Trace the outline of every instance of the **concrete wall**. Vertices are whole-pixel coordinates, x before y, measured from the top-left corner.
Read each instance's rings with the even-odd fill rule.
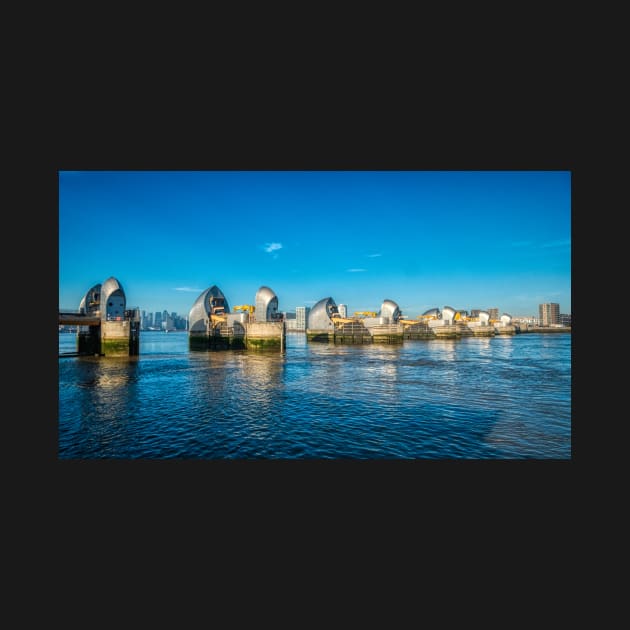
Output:
[[[268,321],[264,322],[251,322],[245,325],[246,329],[246,344],[248,349],[260,349],[285,347],[286,339],[286,334],[284,322],[279,322]]]
[[[134,355],[139,353],[139,322],[132,322],[126,320],[122,321],[103,321],[101,325],[101,354],[108,356],[127,356]]]
[[[236,312],[227,314],[227,323],[229,326],[233,326],[235,322],[243,324],[249,321],[249,312]]]
[[[369,327],[385,325],[389,323],[389,319],[385,317],[366,317],[361,320],[364,326]]]

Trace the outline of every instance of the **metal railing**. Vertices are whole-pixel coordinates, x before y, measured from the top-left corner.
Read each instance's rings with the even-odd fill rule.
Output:
[[[138,307],[132,307],[124,310],[123,316],[114,317],[112,316],[106,316],[106,321],[139,321],[141,317],[140,308]],[[100,309],[93,311],[88,311],[84,308],[65,308],[59,307],[58,312],[61,314],[84,316],[87,318],[100,317],[101,313]]]

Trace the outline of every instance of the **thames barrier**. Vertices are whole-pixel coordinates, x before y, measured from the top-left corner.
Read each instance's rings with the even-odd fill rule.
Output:
[[[214,284],[200,294],[189,313],[189,348],[195,350],[246,349],[251,350],[276,350],[283,351],[286,343],[286,327],[282,313],[278,313],[278,298],[269,287],[263,286],[256,293],[254,305],[239,305],[234,308],[235,312],[230,312],[228,301],[224,293]]]
[[[332,296],[318,301],[309,311],[304,330],[307,341],[340,344],[364,344],[373,343],[402,344],[405,340],[456,339],[467,336],[490,337],[497,335],[512,335],[522,332],[571,332],[570,326],[553,329],[532,328],[523,330],[512,322],[512,316],[505,313],[497,319],[491,319],[489,312],[480,310],[471,315],[466,311],[447,306],[429,309],[414,319],[405,318],[397,302],[386,298],[378,311],[356,311],[350,316],[340,310]],[[212,285],[200,294],[189,311],[188,328],[189,349],[210,351],[237,349],[285,352],[287,328],[283,313],[279,311],[278,297],[269,286],[261,286],[256,293],[252,304],[236,305],[231,311],[227,298],[217,285]],[[140,311],[138,307],[128,308],[123,287],[116,278],[110,277],[102,283],[92,286],[83,297],[76,311],[59,310],[59,325],[77,325],[77,339],[76,350],[71,356],[133,356],[139,354],[140,340]]]

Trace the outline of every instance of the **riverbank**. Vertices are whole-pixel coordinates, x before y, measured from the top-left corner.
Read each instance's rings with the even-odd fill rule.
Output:
[[[520,327],[518,332],[523,333],[571,333],[571,327]]]

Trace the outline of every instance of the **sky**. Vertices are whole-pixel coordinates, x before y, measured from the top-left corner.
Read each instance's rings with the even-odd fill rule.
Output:
[[[59,171],[59,309],[75,309],[90,288],[114,276],[123,287],[128,308],[137,307],[150,313],[165,310],[187,316],[198,296],[213,284],[219,287],[231,308],[240,304],[254,304],[257,290],[266,285],[277,295],[279,311],[291,311],[329,297],[353,311],[378,311],[385,299],[396,301],[405,317],[413,318],[430,309],[447,306],[463,310],[496,308],[513,316],[538,316],[539,303],[559,302],[561,313],[571,313],[571,171]]]

